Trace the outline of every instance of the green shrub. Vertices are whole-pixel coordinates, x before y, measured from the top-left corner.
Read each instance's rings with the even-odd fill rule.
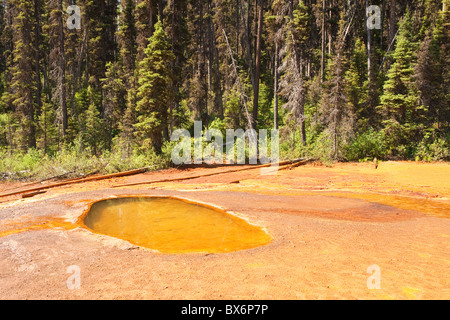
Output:
[[[432,130],[425,134],[425,136],[421,142],[417,145],[416,152],[416,160],[421,159],[425,161],[434,161],[445,160],[450,158],[450,137],[447,136],[446,138],[440,137]]]
[[[388,152],[385,142],[385,138],[382,131],[375,131],[372,127],[368,130],[355,136],[351,143],[344,148],[345,158],[350,161],[356,161],[364,159],[372,159],[376,157],[379,159],[383,159],[387,156]]]
[[[82,149],[76,140],[72,145],[64,146],[61,150],[50,156],[42,151],[34,149],[30,149],[27,153],[15,152],[10,153],[5,149],[0,149],[0,180],[39,180],[54,177],[62,177],[67,178],[76,177],[92,173],[106,174],[146,167],[150,167],[155,170],[168,166],[168,161],[164,155],[156,155],[153,150],[144,153],[134,150],[130,156],[124,157],[118,148],[111,151],[105,151],[99,156],[92,155],[89,149]]]

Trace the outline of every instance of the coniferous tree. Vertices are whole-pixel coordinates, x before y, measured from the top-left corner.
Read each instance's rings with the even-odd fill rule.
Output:
[[[424,112],[424,107],[419,106],[418,92],[414,83],[414,65],[416,61],[416,44],[413,38],[413,33],[411,15],[407,12],[400,25],[396,48],[392,55],[392,64],[387,74],[387,79],[384,85],[379,110],[383,120],[384,131],[390,151],[395,156],[407,156],[411,154],[410,146],[411,142],[419,140],[418,131],[423,120]]]
[[[42,148],[46,153],[51,154],[55,153],[57,150],[59,134],[58,130],[57,121],[56,111],[53,104],[50,102],[44,102],[42,108],[41,112],[38,118],[38,128],[39,136],[38,141],[38,146]]]
[[[100,80],[105,77],[106,68],[106,64],[114,59],[114,54],[116,46],[114,37],[116,26],[116,21],[115,17],[117,9],[117,1],[97,0],[86,1],[85,9],[85,22],[88,26],[88,31],[86,57],[86,77],[90,86],[98,92],[101,92],[101,84]]]
[[[350,60],[349,67],[345,75],[346,83],[346,93],[348,100],[348,102],[352,112],[358,120],[357,129],[361,129],[365,130],[368,126],[372,126],[375,124],[371,120],[371,114],[367,104],[368,94],[367,58],[366,57],[365,44],[358,38],[355,43],[354,49]]]
[[[27,149],[36,147],[35,99],[34,95],[36,91],[34,62],[33,57],[35,57],[34,50],[33,28],[34,6],[32,1],[18,0],[12,0],[10,10],[13,10],[14,14],[12,25],[13,43],[14,43],[12,71],[11,87],[12,93],[12,104],[14,108],[20,124],[19,140],[19,144],[22,150],[26,151]]]
[[[450,61],[449,46],[449,36],[448,23],[443,22],[447,13],[440,11],[434,27],[427,31],[425,37],[420,46],[418,53],[418,60],[415,69],[415,78],[417,87],[419,90],[419,95],[420,103],[428,108],[427,118],[430,126],[437,125],[437,128],[443,128],[448,127],[449,119],[448,87],[450,84],[449,65]]]
[[[348,105],[348,101],[345,90],[346,89],[345,72],[347,61],[344,50],[345,36],[345,24],[344,13],[342,13],[339,24],[340,26],[338,36],[337,53],[331,60],[327,67],[328,68],[327,77],[321,103],[321,113],[329,135],[331,138],[333,147],[332,158],[337,159],[342,158],[341,150],[341,146],[347,142],[353,131],[353,127],[354,115]]]
[[[258,10],[258,23],[256,40],[255,57],[255,72],[253,90],[253,111],[252,109],[253,116],[253,120],[252,125],[253,129],[257,129],[258,122],[259,108],[259,93],[260,87],[261,65],[262,36],[264,25],[263,27],[264,7],[264,0],[259,0],[257,4],[259,9]]]
[[[184,94],[183,86],[183,82],[189,74],[188,70],[186,69],[187,59],[185,50],[189,44],[190,36],[187,25],[187,14],[188,10],[187,5],[188,0],[168,0],[165,12],[165,22],[164,27],[168,41],[171,45],[171,50],[175,56],[171,67],[173,74],[173,101],[170,102],[169,115],[169,133],[171,134],[174,128],[180,127],[182,120],[176,116],[182,108],[181,103]]]
[[[286,98],[286,102],[283,107],[289,111],[293,124],[294,138],[297,124],[300,126],[300,131],[302,144],[306,144],[305,110],[306,88],[303,69],[304,69],[306,52],[306,43],[309,33],[309,16],[307,8],[302,1],[299,1],[297,8],[290,8],[288,12],[289,21],[285,27],[285,45],[281,52],[284,57],[280,70],[283,74],[280,80],[280,94]]]
[[[149,38],[153,33],[155,24],[157,20],[158,9],[157,5],[156,0],[137,0],[136,3],[135,10],[136,42],[137,46],[136,50],[137,54],[137,61],[141,61],[144,57]]]
[[[119,128],[120,132],[119,137],[119,141],[121,152],[123,156],[127,157],[131,156],[133,150],[135,145],[135,125],[137,121],[137,113],[136,109],[137,101],[137,75],[138,71],[136,69],[133,74],[129,79],[130,85],[127,91],[125,102],[125,109],[122,121],[119,124]]]
[[[137,46],[136,48],[136,34],[135,9],[135,4],[134,0],[126,0],[121,2],[121,13],[119,19],[118,44],[119,54],[121,65],[123,66],[125,83],[129,84],[128,78],[129,80],[133,74],[135,67]]]
[[[208,126],[209,122],[208,97],[208,77],[207,34],[206,32],[209,18],[206,13],[207,0],[192,0],[188,12],[190,19],[188,26],[189,33],[191,34],[192,40],[189,46],[189,52],[191,75],[189,78],[188,93],[190,106],[193,108],[194,120],[201,120],[204,126]]]
[[[102,78],[102,91],[103,119],[104,121],[107,140],[106,139],[107,148],[111,149],[112,138],[117,135],[119,131],[120,122],[125,111],[126,103],[126,87],[122,79],[120,70],[119,69],[119,63],[115,62],[109,62],[106,67],[107,69],[104,80]]]
[[[145,51],[145,56],[139,65],[138,81],[139,85],[137,95],[137,113],[136,134],[139,138],[144,149],[149,150],[152,146],[156,152],[160,154],[163,143],[163,131],[167,130],[169,103],[173,94],[172,85],[171,63],[175,58],[167,39],[160,20],[155,24],[155,30],[153,34],[149,39],[148,45]]]
[[[49,10],[50,8],[48,31],[50,37],[49,44],[50,53],[49,56],[50,66],[50,77],[54,84],[54,89],[51,95],[60,112],[59,117],[61,125],[61,134],[64,137],[68,128],[68,115],[66,95],[66,66],[64,21],[63,16],[63,0],[53,0],[49,2]]]
[[[449,96],[450,74],[448,0],[388,0],[372,3],[364,1],[310,0],[119,0],[30,0],[0,0],[0,124],[0,145],[12,152],[36,147],[52,154],[73,143],[99,156],[105,150],[121,150],[124,157],[132,156],[138,147],[146,150],[153,147],[158,153],[173,130],[180,127],[190,128],[193,120],[202,120],[204,125],[225,128],[257,127],[268,128],[273,126],[282,128],[281,142],[291,144],[291,137],[284,132],[297,134],[302,142],[289,151],[307,155],[326,148],[330,157],[344,160],[348,148],[374,137],[383,141],[383,147],[389,152],[375,152],[405,158],[418,156],[427,160],[426,153],[448,145],[450,111]],[[379,4],[382,11],[381,30],[366,30],[366,4]],[[75,4],[81,8],[81,30],[66,27],[67,5]],[[365,157],[366,148],[362,147],[352,154]],[[435,152],[438,158],[444,158],[445,152]]]
[[[84,102],[87,106],[82,116],[84,129],[82,133],[82,140],[84,144],[93,155],[99,155],[105,146],[105,134],[106,134],[104,126],[105,121],[102,119],[100,111],[101,96],[92,86],[88,86],[88,87],[85,91]]]

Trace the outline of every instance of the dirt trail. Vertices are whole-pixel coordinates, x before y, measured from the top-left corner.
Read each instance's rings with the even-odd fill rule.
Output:
[[[254,170],[207,176],[187,180],[113,188],[119,185],[227,171],[226,167],[172,169],[53,188],[29,198],[16,195],[0,200],[0,231],[0,299],[450,299],[450,179],[450,165],[445,163],[382,162],[376,170],[368,163],[337,164],[330,168],[314,163],[279,172],[275,175],[263,175]],[[264,227],[274,239],[270,244],[252,249],[223,254],[162,254],[136,246],[122,240],[91,233],[77,220],[93,201],[124,195],[176,196],[219,206],[253,223]],[[68,266],[79,266],[81,283],[80,289],[71,290],[67,288]],[[380,271],[381,289],[369,289],[367,283],[369,276],[368,267],[377,265]],[[0,193],[21,185],[3,182],[0,186]]]

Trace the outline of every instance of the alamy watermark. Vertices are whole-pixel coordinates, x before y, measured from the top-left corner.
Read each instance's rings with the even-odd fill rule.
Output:
[[[66,12],[70,15],[67,20],[66,22],[67,28],[71,30],[76,29],[81,29],[81,8],[76,5],[71,5],[69,6],[68,6]]]
[[[368,289],[372,290],[375,289],[381,289],[381,270],[379,266],[377,265],[372,265],[367,268],[367,273],[372,275],[368,277],[367,281],[367,285]]]
[[[381,8],[377,5],[371,5],[366,8],[367,24],[367,29],[372,30],[377,29],[377,30],[381,29]],[[70,15],[66,22],[67,28],[71,30],[74,29],[81,29],[81,10],[79,6],[75,5],[71,5],[67,7],[66,12]]]
[[[79,266],[77,265],[72,265],[68,267],[67,266],[66,273],[67,273],[71,274],[66,281],[66,285],[69,290],[76,290],[81,288],[81,270]]]
[[[367,28],[370,30],[378,29],[377,30],[381,29],[381,10],[379,6],[375,5],[371,5],[366,8],[367,24]]]

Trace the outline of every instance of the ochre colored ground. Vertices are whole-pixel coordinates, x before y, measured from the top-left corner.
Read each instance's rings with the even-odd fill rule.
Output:
[[[450,163],[381,162],[377,170],[369,163],[346,163],[327,167],[314,163],[279,172],[275,175],[261,175],[259,169],[230,173],[224,173],[234,167],[196,167],[166,170],[127,177],[77,184],[49,189],[45,193],[22,199],[20,195],[0,198],[0,299],[450,299]],[[175,196],[220,207],[266,230],[274,238],[269,244],[253,249],[217,254],[164,254],[136,246],[122,240],[94,233],[84,228],[80,218],[93,201],[127,195]],[[124,184],[211,173],[225,172],[221,174],[188,180],[120,187]],[[80,267],[80,289],[70,290],[67,285],[72,265]],[[375,264],[380,270],[380,289],[369,289],[372,274],[366,270]],[[26,184],[2,183],[0,193],[5,193]]]

